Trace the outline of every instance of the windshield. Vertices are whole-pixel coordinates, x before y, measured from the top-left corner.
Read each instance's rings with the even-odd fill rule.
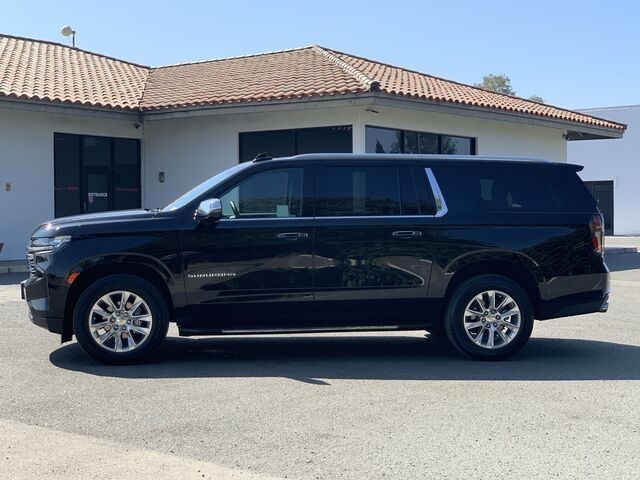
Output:
[[[162,209],[162,211],[169,211],[181,208],[199,197],[218,184],[226,180],[235,174],[251,165],[251,162],[246,162],[223,171],[190,190]]]

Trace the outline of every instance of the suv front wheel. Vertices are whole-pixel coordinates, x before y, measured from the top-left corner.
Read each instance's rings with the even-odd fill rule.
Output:
[[[476,359],[487,360],[500,360],[508,358],[521,350],[530,338],[533,326],[533,314],[530,299],[521,286],[506,277],[495,275],[483,275],[467,279],[456,289],[452,296],[447,309],[444,324],[446,334],[453,346],[462,353]]]
[[[107,276],[90,285],[81,295],[75,307],[73,317],[74,332],[80,345],[87,354],[99,361],[111,364],[122,364],[139,362],[145,360],[155,351],[167,334],[169,322],[169,315],[166,301],[157,289],[149,282],[136,276],[122,274]]]

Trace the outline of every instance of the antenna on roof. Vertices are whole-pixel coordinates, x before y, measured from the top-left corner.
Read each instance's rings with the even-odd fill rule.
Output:
[[[67,25],[68,26],[63,26],[61,30],[61,34],[66,37],[71,36],[72,36],[72,46],[75,47],[75,36],[77,32]]]

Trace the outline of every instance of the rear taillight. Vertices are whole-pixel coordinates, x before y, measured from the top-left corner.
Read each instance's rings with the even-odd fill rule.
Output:
[[[602,214],[597,214],[592,217],[590,223],[590,227],[593,245],[596,252],[603,254],[604,252],[604,220]]]

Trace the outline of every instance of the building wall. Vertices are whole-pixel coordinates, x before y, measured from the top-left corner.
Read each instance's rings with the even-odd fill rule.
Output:
[[[25,247],[30,234],[36,225],[54,217],[54,185],[53,136],[54,132],[140,138],[140,132],[134,129],[132,122],[90,117],[66,115],[0,108],[0,242],[6,243],[0,255],[0,260],[23,259],[25,255]],[[5,187],[7,183],[11,183],[11,191],[6,191]]]
[[[584,181],[601,181],[612,180],[614,187],[614,235],[640,235],[640,216],[637,211],[640,203],[640,192],[638,188],[638,181],[640,177],[640,105],[633,106],[587,109],[582,111],[589,114],[627,124],[628,128],[622,139],[608,140],[576,141],[569,142],[568,149],[568,162],[585,166],[580,175]]]
[[[566,144],[559,129],[515,124],[471,117],[378,106],[371,107],[377,114],[362,106],[321,107],[312,103],[303,110],[269,111],[258,113],[215,115],[145,121],[137,130],[132,120],[114,120],[103,116],[95,117],[0,108],[0,241],[6,244],[0,260],[24,258],[24,247],[33,228],[54,216],[54,179],[53,132],[136,138],[142,138],[142,207],[152,208],[165,205],[187,190],[220,171],[236,164],[239,158],[238,133],[248,131],[353,124],[353,152],[364,152],[365,144],[364,133],[366,125],[390,127],[475,137],[479,154],[534,156],[559,161],[566,161]],[[165,171],[165,182],[160,184],[158,174]],[[11,183],[11,191],[5,191],[5,183]]]
[[[566,141],[562,138],[563,130],[525,125],[462,116],[377,106],[367,107],[375,110],[377,114],[359,106],[229,115],[199,116],[176,119],[146,121],[144,127],[143,157],[146,164],[143,186],[143,204],[151,208],[167,204],[182,193],[220,171],[238,163],[239,159],[239,132],[353,124],[353,151],[357,153],[365,150],[364,125],[379,126],[476,137],[479,155],[512,155],[537,157],[555,161],[566,162]],[[158,173],[165,171],[165,183],[159,183]]]

